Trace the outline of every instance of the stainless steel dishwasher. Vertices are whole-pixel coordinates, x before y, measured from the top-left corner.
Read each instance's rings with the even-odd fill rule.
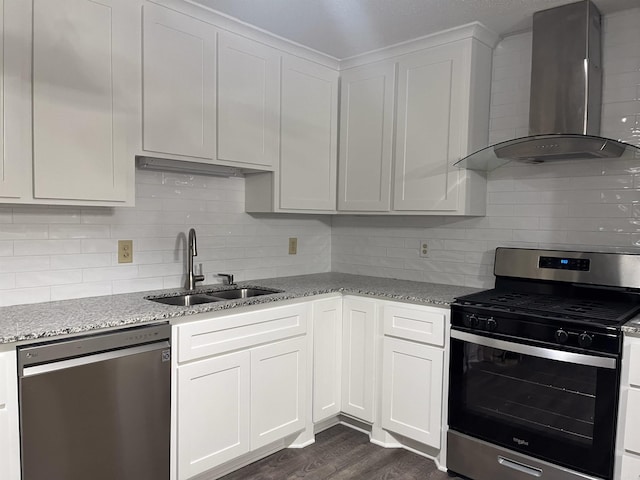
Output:
[[[170,462],[170,325],[164,324],[129,329],[63,341],[38,344],[19,348],[18,353],[22,471],[22,480],[169,480]]]

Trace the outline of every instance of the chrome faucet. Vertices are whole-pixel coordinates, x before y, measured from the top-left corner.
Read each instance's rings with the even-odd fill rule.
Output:
[[[198,275],[194,274],[193,259],[194,256],[197,256],[197,247],[196,232],[194,228],[190,228],[188,235],[188,249],[187,253],[188,257],[188,273],[187,286],[188,290],[194,290],[196,282],[204,281],[205,276],[201,274]]]
[[[232,274],[222,273],[218,273],[217,276],[224,277],[226,280],[228,285],[233,285],[235,284],[234,279],[234,275]]]

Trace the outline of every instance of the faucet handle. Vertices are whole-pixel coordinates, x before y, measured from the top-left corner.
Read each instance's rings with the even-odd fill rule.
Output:
[[[223,273],[219,273],[216,275],[226,278],[228,286],[229,285],[233,285],[234,283],[234,275],[232,274]]]

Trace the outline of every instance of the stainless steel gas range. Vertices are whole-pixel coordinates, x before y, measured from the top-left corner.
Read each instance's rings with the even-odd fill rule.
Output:
[[[612,479],[622,344],[621,326],[640,311],[640,255],[498,248],[495,259],[496,288],[456,299],[451,308],[452,312],[447,465],[451,472],[476,480],[587,479]]]

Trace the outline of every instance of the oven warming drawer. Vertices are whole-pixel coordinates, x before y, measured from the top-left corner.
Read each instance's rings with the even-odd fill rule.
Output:
[[[532,480],[538,478],[544,480],[599,480],[598,478],[583,474],[496,446],[454,431],[449,430],[447,436],[447,467],[450,472],[466,476],[475,480],[495,480],[499,479],[520,480]]]

